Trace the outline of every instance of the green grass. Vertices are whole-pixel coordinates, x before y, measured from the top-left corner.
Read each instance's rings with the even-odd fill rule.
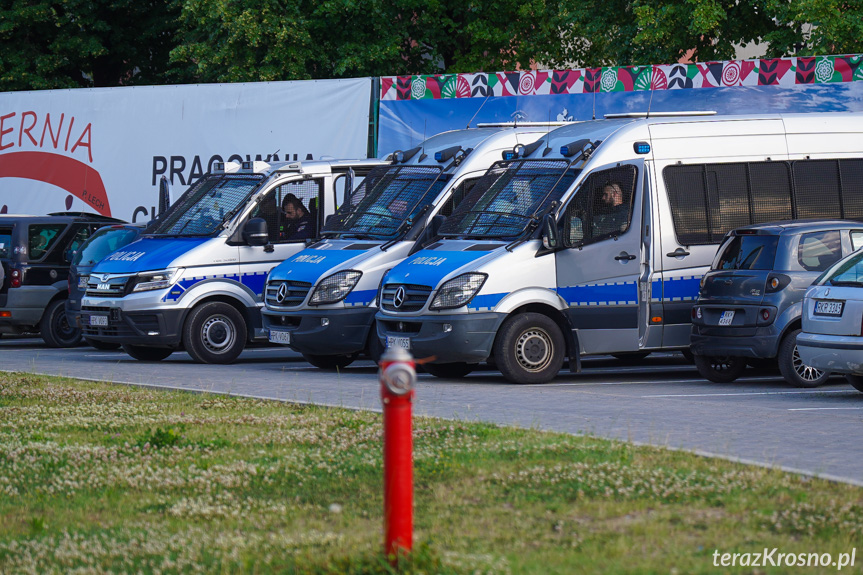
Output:
[[[0,573],[393,573],[382,551],[381,418],[380,414],[199,394],[179,393],[0,372]],[[650,447],[636,447],[628,443],[479,424],[417,418],[415,424],[415,553],[398,568],[405,573],[714,573],[713,552],[752,553],[775,547],[782,553],[846,553],[859,546],[855,572],[863,560],[863,490],[846,485]],[[788,566],[761,568],[726,568],[727,573],[788,572]],[[807,573],[836,572],[837,568],[793,568]]]

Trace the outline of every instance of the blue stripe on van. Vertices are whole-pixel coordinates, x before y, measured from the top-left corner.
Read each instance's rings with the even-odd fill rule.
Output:
[[[232,281],[244,285],[254,292],[258,297],[262,297],[264,287],[267,275],[267,271],[261,271],[244,274],[219,274],[200,276],[185,278],[176,283],[162,299],[163,302],[173,301],[177,301],[186,291],[204,280],[217,279],[222,279]]]
[[[638,305],[638,289],[637,282],[615,282],[617,283],[591,284],[572,286],[558,287],[556,292],[571,306],[598,306],[621,305]]]
[[[468,304],[468,309],[475,311],[492,311],[503,298],[509,294],[505,293],[497,293],[495,294],[491,294],[479,295],[473,298]]]
[[[344,301],[345,305],[349,307],[368,307],[377,295],[377,290],[356,290],[351,292],[350,292]]]

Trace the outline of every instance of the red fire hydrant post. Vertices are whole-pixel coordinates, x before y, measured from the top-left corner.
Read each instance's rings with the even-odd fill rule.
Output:
[[[384,512],[385,554],[397,557],[400,552],[408,552],[412,549],[413,527],[413,467],[412,444],[412,405],[416,378],[415,363],[410,353],[403,348],[393,347],[385,351],[380,360],[381,395],[383,407]]]

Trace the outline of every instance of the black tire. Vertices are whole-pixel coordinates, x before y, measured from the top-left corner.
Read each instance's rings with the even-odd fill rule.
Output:
[[[378,336],[376,322],[374,322],[371,327],[365,352],[370,359],[376,363],[379,363],[381,357],[384,351],[385,347]]]
[[[825,383],[831,374],[805,365],[802,361],[797,351],[796,341],[797,335],[803,330],[795,329],[786,334],[779,346],[779,352],[777,358],[780,371],[784,379],[790,384],[796,387],[807,388],[817,387]]]
[[[694,362],[700,375],[711,382],[718,383],[730,383],[736,380],[743,372],[747,366],[745,358],[733,356],[710,356],[694,355]]]
[[[313,366],[325,370],[335,370],[344,368],[354,362],[358,354],[340,355],[328,355],[306,354],[302,354],[304,359]]]
[[[185,349],[196,363],[229,364],[235,361],[245,347],[247,336],[246,323],[241,313],[232,306],[222,302],[209,302],[196,307],[190,312],[183,329],[183,341]]]
[[[564,338],[558,325],[550,318],[542,314],[530,312],[508,317],[503,323],[497,335],[493,349],[496,364],[506,379],[514,383],[526,384],[545,383],[551,381],[560,370],[566,355]]]
[[[863,392],[863,376],[850,374],[846,374],[845,377],[848,383],[854,388],[858,391]]]
[[[98,350],[109,351],[113,350],[117,350],[121,348],[121,344],[115,342],[101,341],[90,339],[85,337],[84,342],[88,345]]]
[[[461,362],[456,363],[443,363],[437,364],[431,363],[423,364],[424,371],[436,377],[454,379],[463,378],[472,372],[478,365]]]
[[[633,352],[629,353],[610,354],[615,358],[620,361],[626,363],[636,363],[644,359],[649,356],[651,352]]]
[[[65,301],[61,299],[52,301],[47,307],[40,322],[40,333],[47,346],[53,348],[70,348],[80,345],[82,338],[82,333],[80,329],[69,324],[65,311]]]
[[[170,356],[175,351],[170,348],[153,347],[137,345],[123,344],[122,349],[133,358],[140,361],[154,362],[163,360]]]

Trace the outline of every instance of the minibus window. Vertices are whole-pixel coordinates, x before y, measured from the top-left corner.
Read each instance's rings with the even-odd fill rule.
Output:
[[[34,261],[42,259],[51,248],[58,238],[61,233],[66,227],[64,224],[42,224],[29,226],[29,238],[28,242],[29,248],[29,260]]]
[[[157,220],[151,229],[147,228],[146,233],[185,236],[209,236],[216,232],[222,223],[232,217],[257,188],[263,179],[261,175],[245,175],[226,174],[221,176],[213,175],[200,179],[171,206],[164,216]]]
[[[585,245],[623,234],[628,230],[631,224],[637,176],[636,166],[624,165],[619,167],[592,173],[587,177],[575,194],[564,214],[564,245],[568,247]]]
[[[270,243],[277,244],[304,240],[317,237],[318,221],[318,204],[322,189],[322,180],[315,179],[291,182],[282,185],[268,192],[250,216],[265,219]]]
[[[516,237],[524,231],[535,215],[540,213],[549,206],[552,201],[558,200],[571,184],[579,170],[570,169],[567,160],[515,160],[495,163],[476,184],[465,199],[456,208],[441,228],[440,235],[445,237],[496,238]]]
[[[404,229],[404,224],[415,216],[425,206],[434,200],[451,176],[443,176],[441,167],[409,166],[400,165],[374,168],[350,196],[350,202],[341,206],[332,219],[324,228],[323,233],[328,235],[360,237],[385,240],[395,237]]]

